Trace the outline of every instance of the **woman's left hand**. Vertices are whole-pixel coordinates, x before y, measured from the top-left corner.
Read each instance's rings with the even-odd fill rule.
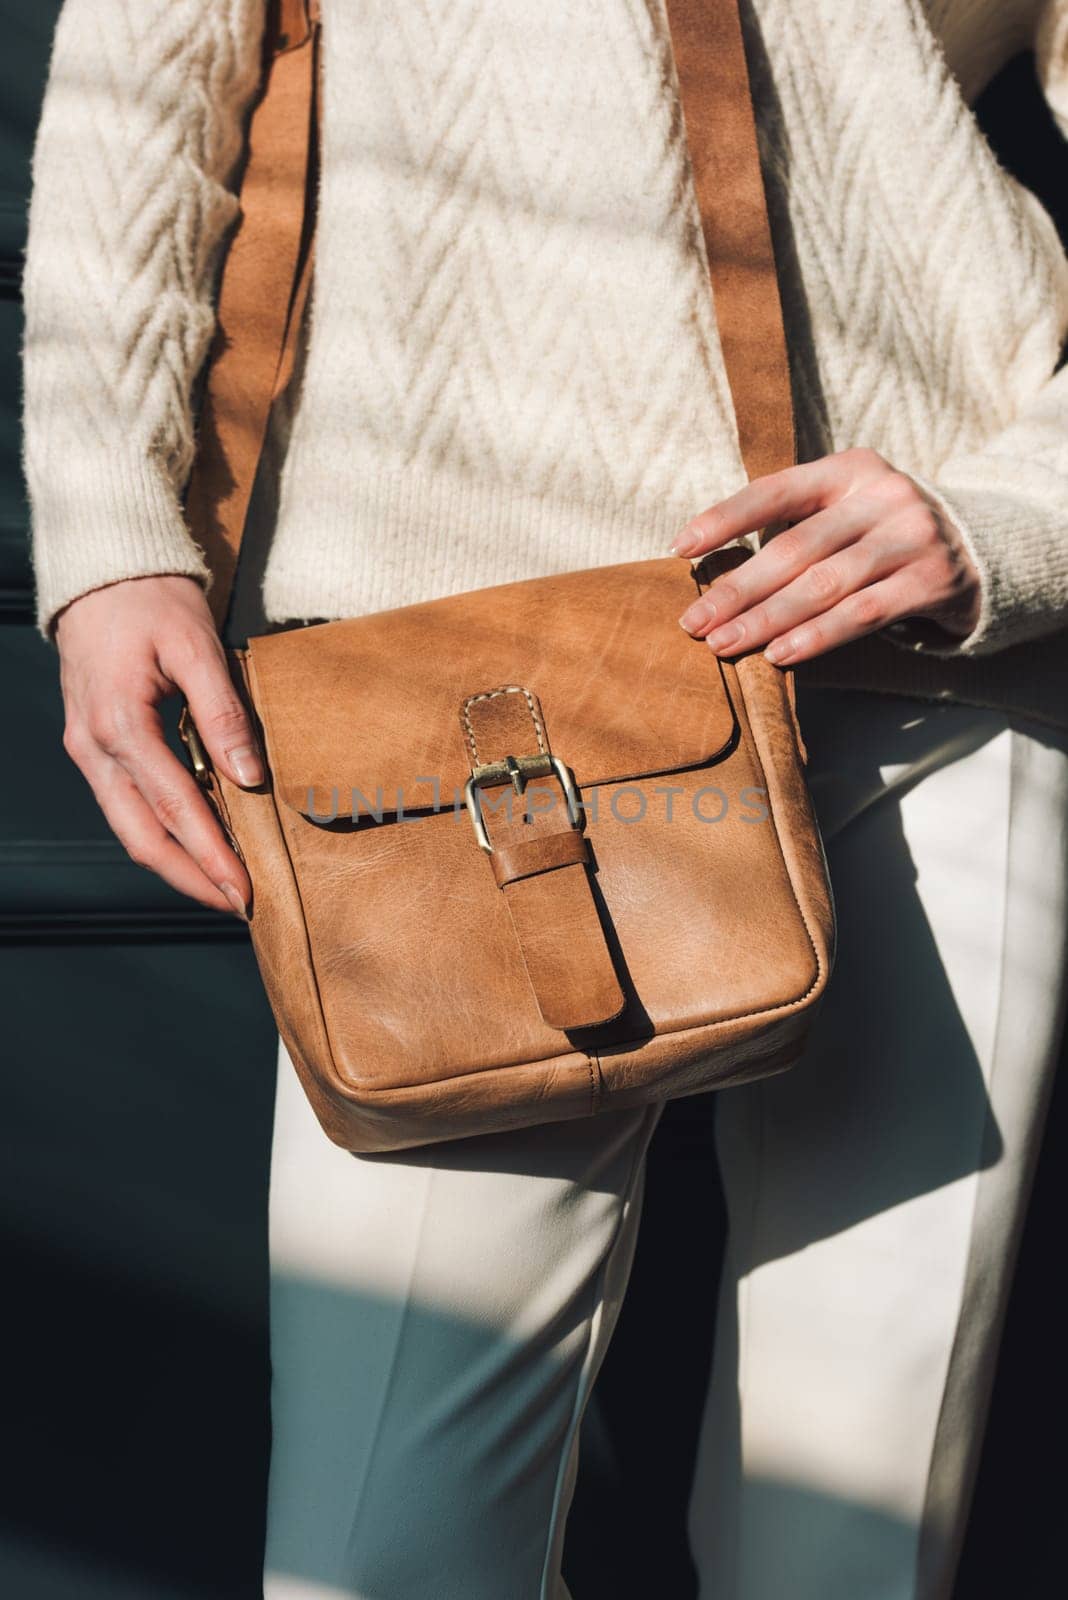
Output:
[[[750,559],[715,579],[681,617],[681,625],[720,654],[733,655],[764,646],[766,657],[783,666],[800,662],[908,617],[928,619],[959,639],[973,631],[979,616],[981,579],[956,530],[915,482],[871,449],[855,448],[764,476],[693,518],[671,546],[678,556],[697,557],[771,524],[790,524]]]

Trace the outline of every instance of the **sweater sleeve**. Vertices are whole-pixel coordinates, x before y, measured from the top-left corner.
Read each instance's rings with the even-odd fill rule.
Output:
[[[910,619],[885,631],[889,637],[906,648],[946,657],[987,655],[1018,643],[1068,628],[1068,366],[1062,365],[1018,416],[980,450],[943,463],[934,482],[911,475],[958,532],[979,573],[981,582],[981,606],[977,626],[965,639],[955,640],[942,630]],[[1036,70],[1044,96],[1063,134],[1068,138],[1068,0],[1040,0],[1033,13]]]
[[[1025,411],[981,450],[944,463],[933,482],[913,474],[914,479],[958,532],[981,577],[981,604],[977,625],[965,639],[954,641],[940,629],[924,630],[907,623],[886,631],[900,644],[944,656],[990,654],[1014,644],[1068,628],[1068,368],[1062,367]]]
[[[35,150],[24,287],[24,463],[31,511],[39,629],[48,638],[59,610],[86,591],[127,578],[177,572],[208,582],[206,565],[184,522],[180,500],[193,458],[192,392],[214,330],[214,290],[221,249],[239,209],[231,184],[242,153],[244,118],[259,78],[264,0],[65,0],[58,23]]]

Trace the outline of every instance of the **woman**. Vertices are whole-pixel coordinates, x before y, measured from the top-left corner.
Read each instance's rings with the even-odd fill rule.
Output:
[[[1050,105],[1068,110],[1068,7],[1062,1],[758,0],[743,13],[793,368],[801,466],[745,485],[695,214],[663,0],[326,4],[321,182],[314,296],[298,383],[271,422],[278,482],[262,474],[254,516],[265,572],[245,571],[237,629],[350,615],[515,578],[656,554],[697,555],[778,519],[793,526],[679,619],[726,656],[757,647],[799,671],[799,711],[838,904],[840,963],[803,1063],[787,1076],[722,1095],[716,1135],[730,1213],[729,1258],[689,1523],[702,1594],[724,1600],[948,1596],[967,1507],[1008,1283],[1063,1015],[1068,734],[1068,374],[1056,371],[1068,320],[1068,265],[1048,216],[998,167],[968,107],[1004,59],[1033,40]],[[265,1593],[282,1597],[564,1597],[560,1553],[582,1412],[626,1287],[655,1108],[382,1157],[355,1157],[326,1143],[282,1055],[271,1176],[273,1452]],[[261,759],[225,670],[179,499],[192,454],[191,394],[213,327],[213,295],[264,24],[259,0],[66,0],[38,140],[27,274],[26,431],[41,627],[60,647],[69,749],[131,856],[205,904],[243,914],[252,887],[188,775],[161,742],[156,702],[180,688],[215,760],[246,786],[261,781]],[[702,1270],[702,1218],[686,1217],[695,1271]]]

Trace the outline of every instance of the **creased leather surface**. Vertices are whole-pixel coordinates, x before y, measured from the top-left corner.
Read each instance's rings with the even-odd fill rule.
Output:
[[[251,640],[249,650],[266,709],[268,750],[279,794],[287,804],[302,809],[328,813],[333,788],[348,811],[354,786],[373,804],[380,786],[386,808],[393,808],[400,788],[409,810],[434,804],[432,787],[415,780],[437,777],[444,800],[469,776],[469,753],[455,736],[458,708],[465,697],[507,683],[526,684],[539,696],[557,749],[582,783],[691,765],[719,753],[733,736],[734,720],[717,659],[679,627],[677,618],[698,592],[686,562],[669,557],[504,585],[469,594]]]

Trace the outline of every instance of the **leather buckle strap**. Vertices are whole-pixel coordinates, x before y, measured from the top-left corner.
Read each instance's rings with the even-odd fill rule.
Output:
[[[274,0],[267,12],[264,73],[260,97],[252,112],[247,137],[247,158],[241,188],[241,218],[226,255],[218,292],[216,324],[200,411],[198,449],[187,489],[186,515],[213,578],[207,599],[220,632],[225,622],[252,491],[266,436],[271,405],[290,377],[311,277],[318,109],[319,37],[318,7],[307,0]]]
[[[491,863],[498,886],[503,888],[509,883],[574,864],[587,865],[590,859],[584,835],[575,829],[508,846],[493,851]]]
[[[318,0],[276,0],[275,17],[267,17],[267,37],[266,42],[271,53],[279,54],[299,48],[310,39],[312,30],[320,21]]]
[[[668,0],[665,7],[694,186],[705,245],[718,332],[735,411],[741,453],[749,478],[787,468],[797,459],[790,368],[739,6],[722,0]]]
[[[548,1025],[567,1031],[605,1023],[623,1010],[624,998],[606,940],[590,876],[592,861],[582,829],[583,813],[573,776],[562,759],[551,752],[540,705],[531,691],[522,686],[508,685],[465,698],[459,715],[472,770],[464,794],[477,843],[488,854],[496,882],[505,899],[540,1014]],[[561,791],[548,790],[550,805],[535,804],[531,782],[541,777],[556,779]]]

